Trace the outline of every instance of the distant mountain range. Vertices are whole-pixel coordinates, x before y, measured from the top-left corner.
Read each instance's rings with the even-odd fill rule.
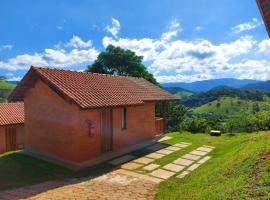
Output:
[[[243,89],[253,89],[265,91],[270,91],[270,80],[268,81],[264,81],[255,83],[249,84],[243,87]]]
[[[245,79],[239,80],[241,79],[228,78],[224,78],[222,79],[216,79],[200,81],[192,82],[193,83],[178,82],[166,83],[160,84],[164,87],[169,88],[173,87],[174,88],[180,88],[194,92],[204,92],[220,86],[224,86],[236,88],[251,87],[260,87],[264,88],[267,87],[267,84],[266,84],[263,86],[259,85],[262,83],[266,83],[266,82],[259,81],[255,80]],[[270,80],[268,84],[269,84],[268,88],[270,88],[270,82]]]

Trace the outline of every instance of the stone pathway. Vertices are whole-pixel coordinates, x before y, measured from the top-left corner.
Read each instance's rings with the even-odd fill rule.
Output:
[[[177,178],[183,178],[199,167],[210,159],[212,158],[206,154],[212,151],[216,147],[206,146],[202,146],[182,156],[163,166],[153,163],[155,161],[191,145],[191,143],[182,142],[171,146],[159,143],[158,143],[146,148],[152,152],[140,158],[135,157],[134,155],[128,154],[110,161],[109,163],[120,167],[120,169],[116,170],[95,178],[89,177],[84,178],[59,181],[55,181],[47,182],[36,185],[7,191],[0,193],[0,200],[17,200],[21,199],[36,200],[49,200],[76,199],[80,200],[89,199],[108,199],[112,200],[117,199],[126,200],[153,199],[156,186],[162,181],[174,176]]]
[[[161,144],[156,144],[147,148],[150,150],[155,151],[155,152],[146,155],[126,163],[126,164],[121,165],[121,169],[130,170],[134,171],[134,174],[138,174],[138,176],[142,176],[140,174],[148,175],[148,176],[157,178],[161,181],[169,178],[176,175],[177,178],[183,178],[191,172],[195,170],[201,165],[210,159],[212,157],[206,155],[214,149],[214,147],[208,146],[202,146],[190,152],[163,166],[152,163],[155,161],[168,155],[172,153],[180,150],[190,145],[190,143],[180,142],[182,143],[175,144],[171,146],[166,147]]]
[[[152,179],[147,180],[147,179],[139,177],[135,177],[134,175],[123,172],[118,170],[93,179],[89,178],[74,179],[70,180],[45,182],[41,184],[36,185],[7,191],[0,193],[0,200],[17,200],[21,199],[34,200],[62,200],[66,199],[79,200],[120,200],[145,200],[143,199],[149,200],[154,198],[155,189],[158,183]]]

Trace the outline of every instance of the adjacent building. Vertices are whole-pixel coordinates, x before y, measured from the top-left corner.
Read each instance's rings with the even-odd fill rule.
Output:
[[[24,147],[24,116],[24,104],[22,103],[1,103],[0,106],[0,154],[9,151],[17,150],[25,148]]]
[[[156,141],[165,131],[165,124],[164,115],[166,108],[167,102],[177,100],[177,97],[156,86],[142,78],[136,78],[132,77],[107,75],[43,68],[31,67],[31,68],[9,97],[9,101],[24,101],[25,111],[25,129],[26,135],[25,152],[31,155],[61,164],[71,168],[78,169],[98,163],[145,146]],[[156,102],[162,103],[163,112],[158,118],[156,115]]]
[[[257,2],[257,4],[262,15],[262,17],[264,21],[269,37],[270,37],[270,0],[256,0]]]

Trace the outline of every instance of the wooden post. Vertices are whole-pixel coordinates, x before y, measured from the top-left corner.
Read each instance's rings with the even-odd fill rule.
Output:
[[[164,126],[163,124],[164,127],[163,129],[164,131],[165,134],[167,130],[166,117],[166,113],[168,109],[168,102],[167,101],[163,101],[162,104],[162,113],[161,113],[163,120],[163,121]]]

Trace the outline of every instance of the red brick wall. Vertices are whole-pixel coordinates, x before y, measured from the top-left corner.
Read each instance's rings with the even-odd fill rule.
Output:
[[[137,106],[127,107],[127,129],[125,130],[121,130],[121,121],[120,108],[115,108],[113,114],[114,129],[113,134],[113,147],[115,150],[130,146],[143,141],[146,139],[149,139],[154,138],[155,134],[155,104],[153,103],[145,103],[145,105],[141,106]]]
[[[80,162],[89,160],[101,155],[100,130],[100,110],[96,109],[85,110],[81,110],[75,105],[70,104],[53,91],[46,85],[42,82],[38,81],[33,88],[26,93],[24,101],[25,103],[25,119],[26,141],[26,146],[42,151],[69,161]],[[145,106],[136,106],[127,108],[127,130],[121,131],[120,108],[114,108],[113,115],[113,133],[114,140],[113,145],[114,150],[123,148],[128,146],[154,137],[155,129],[155,119],[154,114],[155,108],[154,103],[146,103]],[[85,120],[90,120],[94,122],[93,134],[89,136],[88,131],[88,127]]]
[[[6,141],[5,132],[5,128],[4,127],[0,127],[0,154],[5,152],[6,150]]]
[[[24,147],[25,141],[25,134],[24,125],[17,125],[16,128],[16,138],[17,148],[19,148],[19,149]]]

